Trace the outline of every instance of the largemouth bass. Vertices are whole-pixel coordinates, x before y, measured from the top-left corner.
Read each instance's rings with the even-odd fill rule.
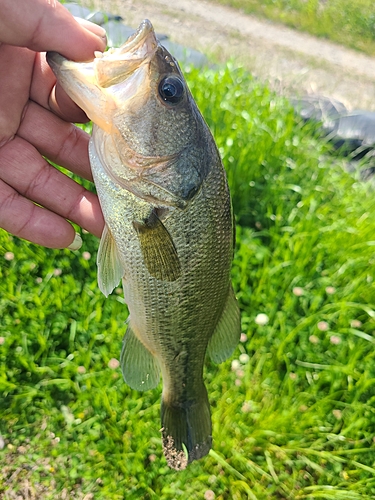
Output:
[[[119,48],[96,54],[93,61],[85,63],[72,62],[56,53],[48,53],[48,61],[65,91],[83,109],[94,124],[89,149],[92,172],[106,223],[98,251],[98,282],[101,290],[107,297],[122,279],[125,298],[130,313],[121,356],[121,366],[126,383],[135,390],[148,390],[158,385],[161,371],[163,383],[161,410],[163,448],[168,465],[176,469],[184,469],[188,463],[207,454],[212,444],[212,431],[208,396],[203,380],[203,368],[206,351],[213,361],[220,363],[232,354],[240,337],[240,314],[230,279],[230,271],[233,252],[233,221],[231,203],[226,177],[215,142],[193,99],[177,62],[157,40],[151,23],[145,19],[133,36]]]

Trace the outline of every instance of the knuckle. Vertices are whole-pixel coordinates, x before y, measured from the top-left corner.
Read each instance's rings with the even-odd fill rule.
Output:
[[[71,157],[74,153],[74,151],[78,143],[80,138],[80,134],[81,130],[74,125],[69,123],[69,127],[65,138],[62,142],[60,147],[56,153],[56,162],[60,164],[64,158]]]
[[[14,119],[5,119],[5,117],[0,115],[0,148],[2,147],[11,141],[14,137],[19,127],[20,122],[19,120],[15,121]]]
[[[42,166],[27,186],[24,193],[23,193],[26,198],[33,199],[35,198],[35,194],[46,188],[48,185],[49,180],[52,173],[51,167],[47,163]]]

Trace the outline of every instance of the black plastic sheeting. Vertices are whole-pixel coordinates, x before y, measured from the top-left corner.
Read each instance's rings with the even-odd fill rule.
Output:
[[[322,96],[309,96],[290,100],[297,114],[305,121],[312,121],[319,125],[319,129],[320,133],[334,143],[335,147],[340,148],[354,159],[358,160],[368,153],[374,150],[375,142],[375,113],[363,110],[358,110],[348,111],[344,105],[339,101]]]

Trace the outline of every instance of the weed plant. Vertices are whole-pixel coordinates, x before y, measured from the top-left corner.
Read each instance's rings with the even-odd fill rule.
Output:
[[[375,6],[373,0],[253,0],[215,0],[220,3],[232,6],[251,14],[255,14],[268,19],[286,24],[292,27],[320,37],[326,38],[344,45],[364,52],[370,55],[375,55]]]
[[[375,257],[375,225],[372,188],[344,170],[345,160],[331,156],[329,146],[316,138],[313,130],[297,122],[289,105],[244,73],[229,66],[220,70],[191,70],[187,76],[193,93],[214,134],[227,169],[237,220],[237,240],[232,277],[242,312],[242,339],[232,358],[218,366],[207,360],[205,371],[213,418],[213,452],[180,473],[169,469],[163,456],[159,429],[160,388],[143,393],[132,391],[123,381],[117,365],[128,312],[119,288],[106,300],[97,287],[95,262],[98,240],[89,234],[83,234],[84,246],[78,251],[43,249],[0,232],[0,470],[0,497],[7,500],[15,497],[46,499],[221,499],[367,499],[375,496]]]

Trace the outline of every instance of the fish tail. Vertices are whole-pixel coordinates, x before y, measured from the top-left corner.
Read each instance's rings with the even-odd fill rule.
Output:
[[[183,402],[167,401],[162,398],[161,413],[163,444],[164,454],[169,466],[174,469],[179,470],[185,469],[187,464],[204,456],[209,452],[212,442],[212,429],[208,397],[206,388],[203,385],[199,395],[196,399]]]

